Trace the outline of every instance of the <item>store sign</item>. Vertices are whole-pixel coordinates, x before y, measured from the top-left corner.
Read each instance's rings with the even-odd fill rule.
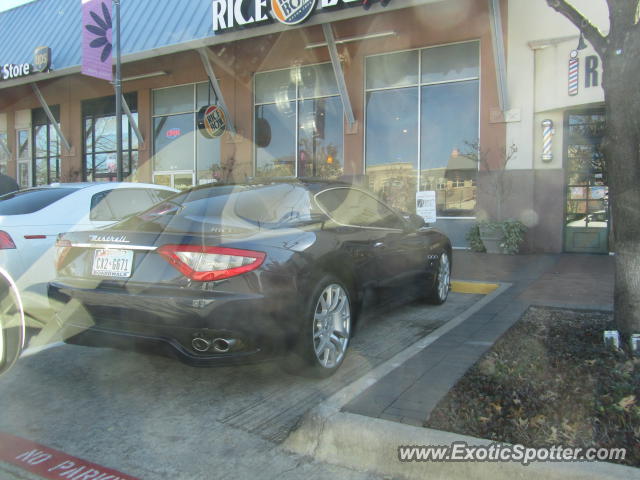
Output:
[[[271,0],[271,10],[276,20],[286,25],[293,25],[301,23],[309,17],[315,6],[317,0]]]
[[[12,63],[3,64],[0,71],[0,80],[11,80],[27,76],[34,74],[48,71],[50,69],[51,59],[51,49],[48,47],[42,46],[36,48],[34,51],[34,60],[33,64],[27,63],[16,64]]]
[[[369,2],[361,0],[212,0],[213,32],[218,33],[240,27],[249,27],[277,21],[285,25],[294,25],[302,23],[314,13],[319,11],[339,9],[359,5],[368,5]]]
[[[198,129],[205,138],[213,139],[222,135],[226,129],[226,117],[224,111],[219,107],[215,105],[211,105],[209,106],[203,107],[198,111],[197,121]]]

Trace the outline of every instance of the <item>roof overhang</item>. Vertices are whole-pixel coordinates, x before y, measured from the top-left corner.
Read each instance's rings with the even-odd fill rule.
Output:
[[[360,7],[351,7],[340,10],[326,11],[320,11],[315,14],[307,21],[299,25],[287,26],[279,23],[275,23],[237,30],[224,32],[207,37],[169,45],[124,55],[122,57],[122,64],[132,63],[165,55],[200,49],[206,47],[298,29],[311,26],[337,22],[392,11],[404,9],[435,3],[440,3],[444,0],[396,0],[389,3],[385,8],[378,3],[374,3],[368,11]],[[19,78],[14,80],[8,80],[0,82],[0,90],[13,87],[62,77],[80,73],[81,69],[80,65],[73,66]]]

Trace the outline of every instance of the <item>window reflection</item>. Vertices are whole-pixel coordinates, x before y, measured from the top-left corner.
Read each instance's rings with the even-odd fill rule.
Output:
[[[423,49],[422,54],[422,83],[431,83],[458,80],[469,78],[475,78],[479,76],[479,46],[477,42],[471,42]]]
[[[29,135],[28,130],[21,129],[17,131],[18,141],[18,159],[20,160],[29,159]]]
[[[265,120],[270,127],[270,139],[267,145],[256,148],[256,176],[295,176],[295,168],[294,164],[295,154],[295,116],[294,112],[295,104],[290,101],[286,109],[277,104],[263,105],[256,107],[256,118]]]
[[[601,148],[601,144],[605,126],[604,114],[577,113],[568,115],[567,173],[566,202],[566,226],[573,228],[608,228],[608,189],[605,176],[606,166]]]
[[[33,169],[33,185],[44,185],[60,181],[60,146],[56,131],[43,109],[39,108],[32,111],[32,131],[34,147]],[[59,122],[59,106],[55,105],[50,107],[51,112],[55,120]]]
[[[478,167],[477,162],[465,155],[469,143],[477,140],[479,107],[478,88],[478,80],[433,85],[422,87],[421,136],[422,141],[421,164],[421,190],[436,190],[437,214],[444,216],[454,216],[473,215],[476,202],[476,178]]]
[[[406,211],[415,211],[415,196],[418,189],[436,191],[438,216],[462,216],[475,215],[477,163],[465,155],[467,146],[477,141],[479,134],[479,42],[468,42],[459,44],[374,56],[367,59],[366,83],[368,91],[366,97],[366,172],[371,188],[396,208]]]
[[[306,177],[339,178],[344,172],[343,145],[343,110],[331,64],[320,64],[270,72],[257,73],[255,79],[256,102],[255,111],[255,131],[254,136],[256,165],[255,176],[287,177],[294,176]]]
[[[9,159],[8,148],[7,134],[5,132],[1,132],[0,135],[0,173],[5,174],[7,173],[7,167]]]
[[[154,119],[154,157],[155,163],[154,167],[157,171],[192,170],[194,161],[194,134],[195,125],[193,113],[184,114],[160,117]]]
[[[399,210],[410,211],[414,208],[417,179],[418,157],[418,88],[405,88],[396,90],[383,90],[367,94],[366,171],[369,181],[370,188],[389,204]]]
[[[388,54],[372,56],[366,59],[366,66],[367,70],[366,85],[367,89],[388,88],[414,85],[418,83],[418,78],[419,74],[418,70],[419,66],[418,51],[414,51],[400,52]]]
[[[229,180],[221,164],[220,138],[206,138],[197,131],[196,124],[197,113],[202,107],[217,104],[216,96],[209,81],[153,90],[153,153],[154,183],[169,181],[168,185],[182,189],[198,184]]]
[[[339,178],[343,172],[342,131],[342,106],[339,96],[312,100],[301,101],[299,105],[300,124],[298,136],[299,140],[298,169],[298,176],[305,177]]]
[[[397,229],[401,229],[405,226],[399,216],[377,200],[363,192],[354,189],[346,188],[337,188],[322,192],[317,198],[323,209],[337,222],[343,225]]]
[[[25,188],[32,185],[32,178],[30,174],[30,169],[32,158],[31,159],[30,137],[30,133],[29,129],[16,129],[17,141],[17,181],[21,188]]]
[[[117,120],[115,114],[115,97],[103,97],[103,98],[85,101],[82,106],[84,121],[85,149],[84,178],[89,181],[115,181],[117,177],[117,144],[116,140]],[[138,141],[127,116],[122,115],[122,142],[123,176],[128,176],[135,173],[137,169],[137,155]],[[137,109],[137,99],[135,94],[127,94],[125,98],[136,123],[138,118]]]

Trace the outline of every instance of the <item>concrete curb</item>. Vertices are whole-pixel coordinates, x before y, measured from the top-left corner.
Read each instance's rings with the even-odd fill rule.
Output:
[[[384,475],[389,475],[412,479],[456,479],[485,478],[493,480],[507,480],[517,478],[549,480],[631,479],[640,477],[640,469],[601,462],[583,463],[576,462],[534,463],[526,466],[513,462],[399,462],[398,457],[398,445],[446,445],[462,441],[470,445],[491,445],[491,441],[430,429],[417,427],[355,414],[323,409],[319,407],[305,416],[304,420],[285,442],[284,447],[297,453],[313,457],[318,460]]]
[[[351,384],[339,391],[305,415],[283,444],[285,449],[326,462],[383,475],[388,475],[411,479],[435,478],[452,479],[487,478],[493,480],[518,478],[535,479],[640,479],[640,469],[602,462],[574,462],[534,463],[526,466],[513,462],[399,462],[398,457],[398,446],[417,446],[450,445],[454,442],[465,442],[470,445],[491,445],[493,441],[399,423],[341,411],[344,406],[365,390],[449,331],[462,323],[509,288],[512,284],[500,284],[497,288],[461,314]]]

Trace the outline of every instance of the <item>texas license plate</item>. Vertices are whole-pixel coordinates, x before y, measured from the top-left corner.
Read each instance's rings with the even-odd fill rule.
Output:
[[[121,278],[127,278],[131,276],[131,271],[133,260],[133,250],[107,249],[97,249],[94,254],[92,270],[92,275],[97,276]]]

